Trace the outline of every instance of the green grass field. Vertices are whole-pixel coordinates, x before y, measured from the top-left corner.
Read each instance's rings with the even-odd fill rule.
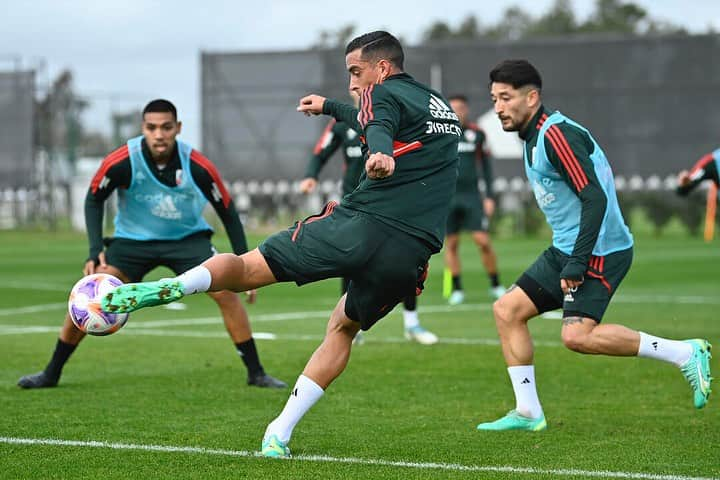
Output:
[[[84,236],[73,234],[2,232],[0,236],[0,407],[0,478],[44,479],[53,478],[487,478],[720,478],[720,398],[713,398],[703,411],[693,409],[690,390],[677,368],[651,360],[580,356],[560,346],[560,320],[536,319],[531,325],[536,341],[537,378],[549,429],[540,433],[479,433],[474,425],[505,413],[515,405],[491,317],[486,278],[469,238],[463,242],[467,304],[450,310],[441,297],[442,258],[434,257],[427,287],[419,302],[422,323],[440,336],[443,342],[428,348],[403,341],[400,311],[393,312],[368,333],[366,344],[355,348],[347,370],[296,428],[291,445],[295,459],[283,461],[255,458],[265,426],[280,411],[289,392],[256,389],[245,386],[245,370],[224,330],[213,302],[201,295],[186,299],[186,311],[157,308],[134,313],[125,329],[111,337],[87,338],[67,364],[59,388],[25,392],[14,385],[21,375],[40,370],[49,359],[64,312],[67,292],[78,277],[86,252]],[[720,346],[719,243],[708,244],[680,235],[659,239],[644,235],[637,239],[635,263],[604,319],[672,338],[706,337]],[[323,335],[327,314],[337,300],[340,282],[332,280],[300,288],[287,283],[261,290],[258,303],[249,309],[262,360],[268,372],[292,384]],[[497,241],[503,281],[510,284],[546,245],[545,239]]]

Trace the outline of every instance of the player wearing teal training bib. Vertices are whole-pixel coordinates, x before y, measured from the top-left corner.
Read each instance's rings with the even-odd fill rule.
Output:
[[[133,138],[105,158],[91,182],[85,201],[85,215],[90,254],[82,273],[110,273],[124,282],[139,281],[149,272],[159,266],[165,266],[179,274],[218,253],[210,242],[212,230],[201,214],[209,201],[223,223],[235,253],[242,254],[248,250],[245,234],[232,200],[214,164],[198,151],[176,138],[182,129],[174,105],[166,100],[154,100],[145,107],[142,118],[142,136]],[[259,359],[245,309],[237,294],[226,290],[208,294],[219,306],[226,328],[248,372],[247,384],[262,387],[285,388],[286,384],[265,373]],[[67,314],[53,356],[44,371],[22,377],[17,384],[23,388],[55,387],[59,381],[63,367],[85,334],[76,328]],[[105,202],[114,191],[119,195],[114,236],[103,241],[102,231]]]
[[[515,284],[492,307],[516,401],[515,408],[496,421],[478,424],[478,430],[517,430],[536,431],[546,429],[547,423],[536,391],[532,340],[527,324],[530,319],[546,311],[563,308],[561,338],[566,347],[579,353],[618,356],[640,356],[666,361],[679,367],[693,390],[693,401],[696,408],[705,407],[710,391],[710,344],[704,339],[678,341],[657,337],[619,325],[600,323],[608,304],[631,265],[633,239],[619,209],[610,165],[601,147],[586,128],[562,114],[544,107],[541,100],[542,80],[537,70],[526,60],[506,60],[490,71],[491,95],[495,111],[505,131],[517,131],[524,143],[523,164],[539,207],[544,213],[553,233],[552,244],[520,277]]]

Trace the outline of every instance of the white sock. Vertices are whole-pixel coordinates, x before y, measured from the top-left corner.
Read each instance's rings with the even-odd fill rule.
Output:
[[[404,329],[409,329],[420,326],[418,315],[416,310],[409,310],[403,309]]]
[[[508,371],[516,398],[516,411],[526,417],[535,419],[539,418],[544,414],[538,398],[535,381],[534,365],[518,366],[508,367]]]
[[[205,267],[201,265],[194,267],[175,278],[180,281],[184,289],[184,294],[187,295],[201,292],[205,292],[210,288],[211,282],[211,276],[210,271]]]
[[[265,431],[264,440],[273,434],[277,436],[279,440],[285,443],[289,442],[294,428],[307,411],[322,397],[324,390],[312,380],[304,375],[300,375],[283,410],[278,417],[269,424]]]
[[[685,364],[689,359],[692,354],[693,350],[691,345],[683,341],[671,340],[653,336],[643,332],[639,332],[640,336],[640,343],[637,356],[662,360],[674,364],[679,367]]]

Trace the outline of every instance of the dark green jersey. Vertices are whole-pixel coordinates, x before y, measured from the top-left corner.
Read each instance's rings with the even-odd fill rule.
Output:
[[[336,151],[342,147],[344,158],[344,171],[342,183],[342,192],[343,196],[353,191],[357,186],[364,168],[364,158],[360,138],[356,131],[343,122],[339,122],[334,119],[331,119],[314,148],[305,176],[317,179],[321,170]]]
[[[389,76],[382,84],[373,85],[362,92],[360,110],[329,100],[325,102],[324,112],[353,126],[357,125],[363,137],[364,147],[368,153],[382,153],[393,156],[396,160],[394,175],[381,179],[370,179],[363,170],[359,187],[343,199],[343,204],[348,208],[364,212],[383,222],[426,241],[436,253],[442,246],[449,206],[456,187],[457,173],[458,142],[462,132],[457,117],[441,94],[416,81],[406,73]]]
[[[486,144],[486,136],[483,130],[479,128],[476,124],[471,123],[463,127],[463,130],[458,149],[458,176],[456,196],[469,195],[476,196],[479,194],[478,183],[478,164],[482,167],[483,175],[486,188],[485,192],[488,197],[493,198],[494,194],[492,187],[493,178],[490,157]]]

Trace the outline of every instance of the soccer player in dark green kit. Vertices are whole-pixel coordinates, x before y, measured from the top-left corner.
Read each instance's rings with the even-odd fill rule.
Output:
[[[716,187],[720,187],[720,147],[705,155],[698,160],[689,171],[683,170],[678,173],[677,179],[678,185],[676,191],[679,195],[685,196],[706,180],[710,180],[714,183]]]
[[[262,455],[270,457],[286,457],[291,455],[287,445],[296,424],[321,397],[325,390],[347,365],[353,338],[358,330],[370,328],[407,295],[423,291],[429,257],[441,249],[449,205],[455,189],[457,170],[457,146],[461,130],[456,115],[439,93],[416,81],[403,71],[404,53],[398,40],[387,32],[377,31],[355,38],[346,47],[346,64],[350,77],[349,89],[360,94],[360,110],[314,94],[301,99],[298,110],[307,114],[327,114],[350,125],[361,134],[367,154],[364,173],[357,188],[338,205],[332,202],[319,214],[298,222],[289,229],[270,236],[257,249],[242,255],[220,255],[176,278],[145,283],[127,284],[109,293],[102,301],[104,311],[128,311],[174,301],[187,294],[224,289],[243,291],[282,281],[294,281],[299,285],[327,278],[350,277],[350,284],[331,315],[324,340],[311,357],[295,385],[283,411],[267,428],[262,444]]]
[[[478,424],[478,430],[515,430],[542,431],[548,426],[537,394],[533,361],[533,344],[528,325],[529,320],[542,312],[563,308],[561,338],[567,348],[579,353],[629,357],[634,356],[650,358],[670,363],[678,367],[692,388],[694,407],[703,409],[710,393],[710,345],[705,339],[671,340],[636,331],[621,325],[601,322],[608,305],[631,265],[634,241],[619,209],[612,170],[602,149],[587,129],[558,111],[548,110],[541,101],[542,80],[538,71],[527,60],[506,60],[490,71],[491,97],[504,131],[517,131],[523,141],[524,167],[538,204],[553,231],[552,243],[493,306],[493,312],[516,401],[516,407],[496,421]]]
[[[468,100],[463,94],[449,97],[450,105],[459,118],[463,130],[458,150],[458,178],[456,192],[452,202],[447,224],[447,234],[445,242],[445,261],[452,277],[452,291],[448,300],[451,305],[457,305],[463,302],[465,297],[461,282],[461,267],[458,251],[461,230],[469,230],[475,243],[480,251],[482,261],[491,282],[490,295],[497,299],[506,291],[499,281],[496,255],[492,245],[489,233],[489,219],[493,214],[495,206],[492,184],[492,172],[489,152],[487,148],[485,134],[476,124],[469,122]],[[484,199],[478,187],[478,163],[482,166],[483,174],[486,190]]]
[[[358,133],[344,122],[339,122],[332,118],[322,133],[313,150],[313,154],[307,168],[305,177],[300,184],[300,191],[306,194],[312,193],[317,186],[317,179],[322,169],[337,150],[342,148],[344,159],[342,185],[342,196],[350,194],[359,184],[364,167],[364,157]],[[424,345],[432,345],[438,342],[438,336],[421,326],[417,311],[417,298],[414,292],[403,299],[403,312],[404,334],[406,338]],[[342,293],[346,292],[350,279],[345,276],[342,280]],[[353,343],[358,344],[363,342],[363,334],[358,331]],[[356,94],[352,94],[354,105],[359,107],[359,99]]]

